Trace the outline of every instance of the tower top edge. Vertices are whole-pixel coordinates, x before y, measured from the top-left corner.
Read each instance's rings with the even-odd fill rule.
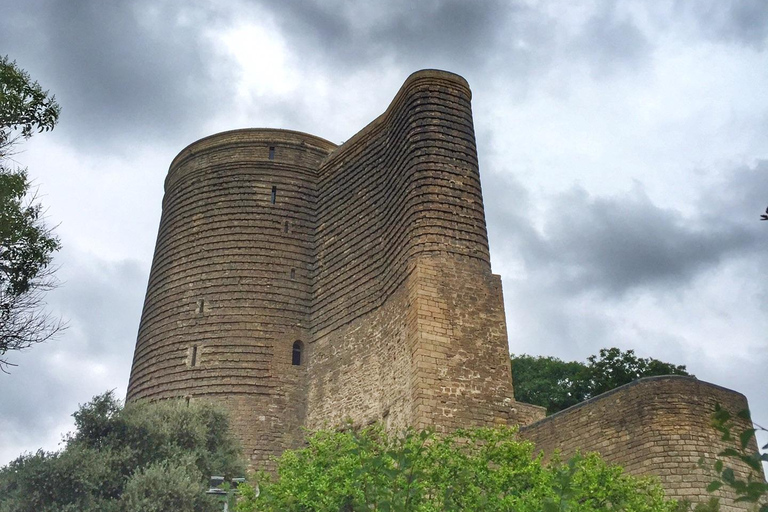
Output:
[[[203,137],[191,143],[179,152],[170,164],[172,170],[176,165],[198,149],[208,148],[230,144],[269,143],[277,143],[310,144],[323,150],[330,152],[337,148],[337,144],[315,135],[293,130],[270,128],[243,128],[239,129],[228,130]]]
[[[454,82],[470,91],[470,87],[468,81],[462,76],[456,73],[438,69],[430,68],[423,69],[413,72],[405,81],[400,89],[405,89],[410,82],[425,79],[440,79]]]
[[[371,134],[383,127],[398,104],[415,88],[424,83],[444,84],[448,83],[455,87],[463,89],[471,101],[472,93],[468,81],[460,75],[447,71],[435,69],[422,69],[409,75],[399,89],[384,112],[334,150],[328,159],[341,158],[350,148],[354,147]]]

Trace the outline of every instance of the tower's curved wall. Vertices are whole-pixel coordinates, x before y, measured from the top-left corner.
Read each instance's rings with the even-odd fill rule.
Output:
[[[331,155],[320,167],[318,189],[317,267],[312,327],[321,335],[381,305],[405,279],[409,263],[417,257],[441,254],[461,255],[474,260],[490,274],[490,261],[471,109],[471,92],[465,80],[458,75],[436,70],[423,70],[410,75],[385,112]]]
[[[437,70],[422,70],[408,77],[385,112],[328,157],[319,168],[314,295],[312,314],[313,343],[309,365],[307,426],[311,428],[350,419],[361,424],[378,420],[396,427],[427,426],[447,430],[461,426],[509,422],[513,396],[500,280],[491,271],[468,83],[461,76]]]
[[[130,379],[128,399],[211,398],[226,405],[232,412],[232,420],[254,462],[296,443],[305,405],[301,389],[307,367],[292,365],[292,346],[297,339],[307,344],[311,301],[314,224],[317,192],[315,176],[319,163],[336,146],[314,136],[281,130],[239,130],[213,135],[190,145],[175,158],[168,173],[161,220]]]

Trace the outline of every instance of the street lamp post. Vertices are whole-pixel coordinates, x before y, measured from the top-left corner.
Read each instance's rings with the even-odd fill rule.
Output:
[[[245,478],[233,478],[227,483],[231,484],[224,488],[220,487],[225,483],[225,478],[222,476],[210,476],[209,490],[205,494],[216,496],[224,499],[224,512],[228,512],[230,502],[238,493],[237,487],[241,483],[245,482]]]

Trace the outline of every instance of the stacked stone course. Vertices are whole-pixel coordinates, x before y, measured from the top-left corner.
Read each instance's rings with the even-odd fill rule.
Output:
[[[719,453],[730,445],[721,441],[719,433],[711,427],[711,415],[716,403],[730,411],[736,412],[749,408],[744,395],[688,376],[664,376],[641,379],[559,412],[533,424],[521,428],[521,435],[535,444],[537,448],[549,454],[559,450],[566,459],[578,452],[598,451],[606,459],[622,466],[631,474],[656,474],[671,497],[697,501],[707,496],[702,492],[713,479],[711,468]],[[722,489],[717,495],[723,500],[721,510],[725,512],[743,510],[747,505],[734,503],[731,494]],[[736,432],[749,427],[748,423],[739,420],[735,428]],[[746,478],[746,467],[737,467],[738,476]],[[753,438],[750,449],[758,450]]]
[[[657,472],[676,496],[686,496],[688,483],[701,483],[688,477],[689,459],[701,447],[699,434],[706,428],[709,411],[705,407],[680,415],[668,408],[695,395],[711,406],[711,388],[655,383],[661,400],[648,400],[641,385],[616,394],[617,403],[597,414],[601,401],[545,419],[543,408],[514,402],[500,277],[491,271],[468,83],[462,77],[446,72],[425,69],[410,76],[383,114],[340,147],[312,135],[283,130],[249,129],[219,133],[191,144],[173,160],[166,180],[162,214],[128,390],[128,400],[177,398],[215,400],[230,411],[234,428],[254,466],[272,468],[270,457],[302,443],[302,428],[332,427],[349,420],[359,425],[380,422],[392,429],[433,427],[442,432],[462,427],[506,424],[527,425],[523,433],[548,452],[564,445],[595,449],[636,473]],[[721,389],[723,402],[741,405],[742,396]],[[300,365],[293,360],[294,346],[301,347]]]

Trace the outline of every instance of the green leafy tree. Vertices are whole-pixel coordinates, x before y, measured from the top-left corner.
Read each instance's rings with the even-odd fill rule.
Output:
[[[59,240],[43,222],[42,207],[31,192],[27,171],[9,165],[12,149],[19,138],[27,139],[36,131],[52,130],[58,119],[60,108],[53,97],[6,56],[0,59],[0,370],[5,371],[10,364],[4,355],[9,351],[20,350],[50,339],[62,326],[61,322],[43,311],[43,294],[55,285],[51,268],[52,254],[60,248]]]
[[[624,352],[617,348],[601,349],[598,356],[593,355],[588,357],[588,362],[590,397],[599,395],[640,378],[645,377],[664,375],[688,375],[685,365],[675,365],[651,358],[640,358],[635,355],[633,350],[628,350]]]
[[[321,431],[309,436],[307,448],[285,452],[278,460],[277,477],[262,472],[254,478],[258,485],[241,485],[242,497],[236,509],[241,512],[268,511],[336,512],[343,511],[494,511],[538,512],[573,511],[586,512],[612,510],[656,512],[677,510],[677,503],[665,499],[662,489],[653,480],[626,475],[619,467],[606,465],[597,455],[577,456],[566,462],[555,460],[545,463],[540,455],[534,455],[533,444],[517,440],[515,428],[461,430],[451,435],[440,435],[427,431],[409,431],[404,435],[387,435],[380,427],[374,426],[358,431]]]
[[[6,56],[0,58],[0,148],[8,147],[13,139],[13,132],[18,131],[21,137],[28,138],[36,131],[41,132],[53,129],[60,113],[60,107],[53,96],[46,91],[23,70]]]
[[[515,395],[516,400],[541,406],[546,408],[548,412],[555,412],[579,403],[589,397],[589,373],[588,368],[585,364],[578,362],[566,362],[554,357],[536,357],[524,354],[520,356],[513,356],[511,360]]]
[[[0,512],[97,511],[142,512],[153,511],[210,512],[220,510],[220,506],[205,494],[207,480],[213,473],[239,477],[244,471],[237,445],[229,431],[226,414],[205,403],[186,404],[174,401],[131,404],[123,408],[110,392],[96,397],[74,414],[76,431],[68,436],[63,451],[49,453],[42,451],[21,456],[0,470]]]
[[[567,362],[551,357],[537,357],[526,355],[512,356],[511,361],[516,400],[545,407],[549,414],[556,412],[640,378],[661,375],[688,375],[685,366],[670,364],[651,358],[638,358],[632,349],[624,352],[617,348],[600,349],[599,355],[588,356],[587,363]]]

